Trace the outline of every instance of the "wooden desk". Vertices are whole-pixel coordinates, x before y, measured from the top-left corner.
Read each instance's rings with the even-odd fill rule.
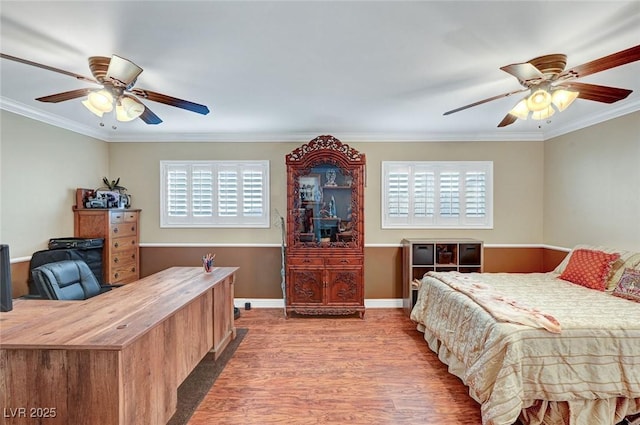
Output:
[[[233,287],[237,267],[215,267],[212,273],[205,274],[201,267],[173,267],[85,301],[15,300],[12,312],[0,313],[0,394],[4,394],[0,416],[3,424],[92,425],[111,425],[166,424],[176,410],[177,388],[208,351],[214,351],[216,359],[236,334],[233,312]]]

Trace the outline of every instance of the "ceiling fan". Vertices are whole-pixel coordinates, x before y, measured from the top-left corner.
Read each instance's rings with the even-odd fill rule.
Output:
[[[553,54],[541,56],[530,60],[524,63],[517,63],[501,67],[500,69],[514,76],[524,88],[488,98],[446,112],[442,115],[449,115],[491,101],[523,92],[530,92],[522,98],[497,126],[504,127],[513,123],[519,118],[525,120],[530,117],[539,120],[547,119],[557,111],[563,111],[577,98],[606,103],[614,103],[627,97],[633,90],[577,82],[573,80],[589,75],[640,60],[640,45],[603,57],[565,71],[567,57],[563,54]]]
[[[38,101],[56,103],[87,96],[83,103],[90,111],[99,116],[112,111],[115,103],[116,117],[117,121],[130,121],[138,117],[148,124],[158,124],[163,121],[137,98],[142,98],[205,115],[210,112],[207,106],[144,89],[134,87],[137,78],[143,70],[131,61],[116,55],[111,57],[93,56],[88,59],[90,69],[94,78],[87,77],[68,71],[2,53],[0,53],[0,57],[6,59],[33,66],[70,76],[82,81],[93,83],[102,87],[96,88],[83,88],[37,98]]]

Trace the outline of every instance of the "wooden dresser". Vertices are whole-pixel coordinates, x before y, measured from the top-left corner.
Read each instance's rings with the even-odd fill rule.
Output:
[[[110,284],[120,284],[133,282],[139,279],[140,262],[139,257],[139,218],[141,209],[82,209],[74,208],[74,236],[85,238],[104,238],[103,259],[103,282]]]

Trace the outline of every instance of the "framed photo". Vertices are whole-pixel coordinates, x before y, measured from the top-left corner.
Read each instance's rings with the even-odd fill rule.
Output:
[[[321,178],[320,174],[307,174],[309,175],[300,176],[298,181],[299,183],[300,198],[302,202],[316,202],[320,201],[321,197],[320,188]]]

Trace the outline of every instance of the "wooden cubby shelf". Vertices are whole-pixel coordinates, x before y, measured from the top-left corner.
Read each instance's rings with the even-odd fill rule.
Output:
[[[408,316],[416,302],[417,290],[411,285],[414,279],[420,280],[428,271],[436,271],[440,272],[455,271],[466,273],[482,272],[483,266],[483,242],[475,239],[427,239],[407,238],[402,240],[403,264],[403,307]]]

